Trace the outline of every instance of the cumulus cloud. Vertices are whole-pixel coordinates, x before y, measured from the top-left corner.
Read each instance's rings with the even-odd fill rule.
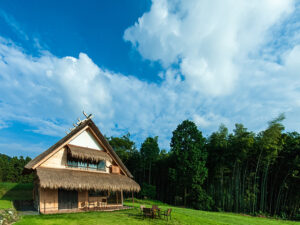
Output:
[[[203,94],[213,95],[217,96],[231,93],[235,86],[242,69],[240,66],[241,61],[257,51],[266,40],[266,33],[270,27],[292,12],[293,8],[293,0],[259,1],[242,1],[222,0],[208,1],[188,0],[184,1],[168,0],[153,0],[152,6],[149,12],[145,13],[133,26],[128,28],[124,34],[124,39],[131,42],[144,58],[160,61],[165,68],[169,68],[174,64],[178,64],[179,70],[185,77],[186,81],[192,89],[199,91]]]
[[[174,121],[167,118],[167,109],[174,110],[179,103],[176,91],[172,90],[179,84],[172,76],[172,81],[165,82],[160,85],[143,82],[132,76],[127,76],[99,68],[86,54],[80,53],[79,58],[69,57],[58,58],[49,52],[37,57],[26,54],[22,49],[13,43],[2,38],[0,42],[0,92],[1,96],[0,107],[0,121],[20,121],[35,127],[32,131],[47,135],[62,136],[64,132],[80,114],[83,109],[96,115],[96,120],[104,132],[109,135],[120,135],[129,131],[140,138],[159,133],[162,127],[174,126]],[[160,136],[165,139],[169,132]]]

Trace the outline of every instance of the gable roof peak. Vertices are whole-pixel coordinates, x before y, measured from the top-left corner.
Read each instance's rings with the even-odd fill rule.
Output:
[[[71,131],[71,132],[61,139],[47,150],[42,153],[25,165],[25,169],[29,170],[33,170],[34,169],[48,156],[54,154],[56,150],[60,149],[68,144],[72,138],[74,136],[80,132],[88,127],[89,127],[94,134],[100,141],[105,148],[110,154],[118,165],[119,165],[126,175],[132,178],[133,178],[132,174],[130,172],[123,163],[111,146],[90,117],[89,117],[79,123],[78,126],[74,127]]]

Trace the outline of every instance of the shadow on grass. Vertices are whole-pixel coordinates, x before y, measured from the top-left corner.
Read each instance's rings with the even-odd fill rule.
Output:
[[[30,183],[26,183],[22,184],[22,183],[17,184],[7,183],[2,183],[1,186],[1,200],[5,200],[12,201],[15,208],[18,211],[26,212],[27,211],[36,211],[33,206],[32,193],[33,185]]]
[[[20,183],[16,184],[8,183],[2,183],[0,188],[2,193],[0,193],[1,196],[1,200],[12,200],[10,201],[17,200],[32,200],[32,196],[33,184],[29,183],[23,183],[25,184]]]
[[[133,219],[140,221],[147,221],[151,222],[150,221],[155,223],[162,222],[162,223],[167,222],[167,220],[163,220],[165,219],[161,216],[162,217],[153,218],[149,217],[145,217],[140,211],[139,209],[135,209],[134,211],[130,210],[122,212],[122,214],[127,216]]]
[[[144,219],[143,215],[137,212],[138,213],[131,212],[128,212],[124,213],[124,214],[133,219],[139,220],[143,220]]]

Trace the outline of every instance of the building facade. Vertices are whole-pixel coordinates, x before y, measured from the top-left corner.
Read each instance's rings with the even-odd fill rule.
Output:
[[[123,192],[136,192],[140,191],[140,186],[133,180],[133,176],[120,159],[97,127],[91,119],[87,119],[83,121],[67,135],[47,150],[28,163],[25,167],[25,172],[33,172],[35,176],[33,195],[34,197],[34,205],[39,212],[44,214],[53,213],[74,212],[92,210],[111,210],[123,207]]]

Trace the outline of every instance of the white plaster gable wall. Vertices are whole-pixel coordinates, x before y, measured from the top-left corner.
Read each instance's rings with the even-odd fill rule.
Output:
[[[103,150],[99,143],[98,142],[91,133],[87,131],[83,131],[83,132],[69,142],[69,144],[71,144],[79,146],[86,147],[94,149]]]

